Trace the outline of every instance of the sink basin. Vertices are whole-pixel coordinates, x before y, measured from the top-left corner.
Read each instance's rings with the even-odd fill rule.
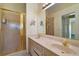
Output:
[[[61,53],[66,54],[76,54],[75,51],[68,47],[62,46],[64,45],[56,44],[52,44],[52,47],[58,49]]]

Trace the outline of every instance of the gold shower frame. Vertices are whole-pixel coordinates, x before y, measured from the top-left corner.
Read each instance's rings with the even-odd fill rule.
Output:
[[[25,46],[23,46],[24,41],[27,41],[26,40],[26,28],[25,30],[26,27],[25,22],[26,24],[25,19],[27,18],[23,19],[24,15],[25,16],[27,15],[25,13],[13,11],[8,9],[2,8],[0,8],[0,12],[1,12],[0,16],[1,14],[0,19],[2,19],[2,15],[3,16],[2,14],[1,16],[3,10],[10,11],[11,12],[18,13],[20,16],[20,45],[17,49],[16,51],[18,51],[26,49],[26,42],[25,42]],[[0,55],[7,55],[5,54],[4,54],[1,50],[0,52],[1,54]],[[1,27],[1,23],[0,26],[0,30],[2,33]],[[0,39],[3,41],[5,40],[2,40],[3,37],[1,35],[2,38]],[[1,34],[2,34],[1,32],[0,36]],[[0,20],[0,21],[1,21],[2,20]],[[3,44],[3,43],[2,42],[2,44]]]

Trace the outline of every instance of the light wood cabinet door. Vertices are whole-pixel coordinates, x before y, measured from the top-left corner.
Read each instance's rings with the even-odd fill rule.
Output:
[[[30,48],[29,46],[30,50],[30,54],[33,56],[37,56],[35,55],[39,56],[43,56],[43,47],[37,43],[30,39]]]

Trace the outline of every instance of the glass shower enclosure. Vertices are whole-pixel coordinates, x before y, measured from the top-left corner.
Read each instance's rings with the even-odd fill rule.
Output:
[[[24,21],[25,17],[24,19],[24,14],[22,13],[17,12],[5,9],[1,8],[3,9],[0,9],[0,55],[6,55],[10,53],[11,53],[25,49],[25,28]]]

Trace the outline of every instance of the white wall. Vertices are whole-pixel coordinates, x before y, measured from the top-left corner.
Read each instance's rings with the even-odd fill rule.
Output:
[[[60,36],[61,38],[62,34],[62,22],[61,24],[62,20],[62,15],[68,14],[74,12],[76,13],[77,20],[77,24],[76,29],[77,27],[76,33],[78,34],[77,38],[79,35],[78,31],[79,27],[78,28],[79,22],[78,24],[79,20],[78,21],[79,17],[79,4],[74,4],[76,5],[73,5],[69,7],[58,11],[59,12],[51,13],[50,16],[47,17],[54,17],[54,35],[56,36]]]
[[[45,32],[45,25],[46,15],[44,10],[43,10],[39,13],[37,23],[37,29],[39,34],[45,34],[46,30]],[[41,27],[40,22],[43,21],[43,25]]]
[[[28,28],[27,28],[28,30],[27,30],[28,31],[28,35],[34,35],[34,34],[38,34],[38,32],[44,33],[45,32],[45,29],[44,28],[45,27],[45,11],[42,10],[40,9],[40,7],[38,8],[39,4],[31,3],[31,4],[27,4],[27,24],[29,25],[27,26]],[[40,26],[40,21],[42,20],[44,22],[44,26],[43,27]],[[32,25],[32,26],[30,24],[32,21],[35,21],[35,25]],[[41,11],[40,10],[41,10]]]
[[[37,22],[36,24],[37,20],[37,4],[32,4],[34,3],[29,4],[28,2],[27,6],[26,10],[27,8],[27,14],[26,12],[27,16],[26,14],[27,19],[26,23],[27,21],[27,29],[28,35],[38,34],[37,33]],[[32,21],[35,21],[35,25],[30,25]]]
[[[45,25],[46,21],[45,23],[46,17],[46,11],[42,9],[42,5],[44,4],[40,3],[38,5],[38,13],[37,26],[37,30],[39,34],[45,34],[46,30],[45,32],[46,27],[45,29],[46,26]],[[41,27],[40,22],[43,21],[43,25]]]
[[[26,8],[27,6],[26,10],[26,19],[27,17],[26,24],[27,22],[26,28],[27,32],[26,30],[27,37],[27,41],[26,39],[27,45],[26,43],[27,47],[27,53],[28,51],[28,36],[40,33],[45,33],[45,11],[42,11],[41,6],[40,4],[36,3],[27,3],[27,4]],[[42,28],[39,24],[41,23],[39,23],[40,21],[41,19],[44,23],[44,26]],[[35,21],[35,25],[31,25],[29,24],[33,21]],[[40,6],[39,7],[39,5],[40,5]]]

